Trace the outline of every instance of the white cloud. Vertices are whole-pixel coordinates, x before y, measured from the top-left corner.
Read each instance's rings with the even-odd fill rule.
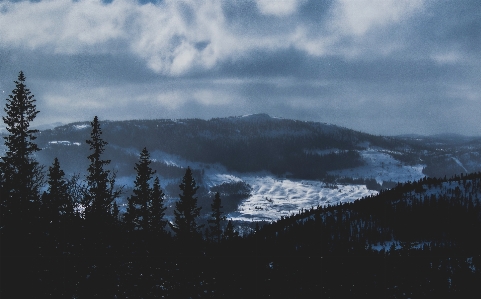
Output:
[[[257,49],[273,51],[294,46],[300,49],[307,49],[307,53],[314,53],[316,42],[294,36],[295,28],[289,28],[280,32],[275,28],[261,27],[255,32],[247,32],[239,31],[225,20],[222,0],[166,0],[156,4],[139,5],[136,0],[115,0],[108,5],[99,0],[46,0],[38,2],[0,3],[0,46],[8,48],[17,47],[54,54],[72,54],[85,53],[89,54],[122,52],[132,54],[142,59],[150,69],[158,73],[176,76],[184,74],[195,68],[210,69],[222,61],[248,57],[252,51]],[[259,1],[259,6],[264,13],[279,15],[287,15],[295,11],[302,1],[288,0],[284,1]],[[308,44],[298,47],[299,42]]]
[[[38,2],[23,1],[15,3],[0,2],[0,47],[9,48],[21,47],[35,51],[40,50],[50,54],[76,54],[81,53],[94,54],[101,53],[105,54],[118,53],[133,55],[145,63],[153,72],[174,76],[180,76],[194,69],[208,70],[223,62],[249,59],[254,50],[275,51],[292,48],[302,51],[311,56],[321,57],[329,55],[355,57],[370,51],[389,54],[400,46],[382,37],[366,36],[372,29],[398,23],[423,7],[424,0],[337,0],[331,7],[329,17],[314,22],[295,14],[305,0],[255,0],[259,11],[267,15],[282,16],[277,23],[268,18],[271,26],[264,26],[261,19],[255,30],[243,30],[227,20],[223,8],[224,0],[165,0],[157,4],[140,5],[136,0],[115,0],[108,5],[99,0],[45,0]],[[352,38],[346,44],[345,37]],[[248,15],[243,22],[249,22]]]
[[[234,47],[233,37],[224,32],[224,19],[220,0],[195,1],[191,0],[167,0],[157,5],[150,4],[140,5],[135,0],[115,0],[107,5],[98,0],[81,0],[74,2],[67,0],[47,0],[36,3],[28,2],[12,3],[8,2],[0,3],[0,47],[21,47],[34,50],[42,50],[48,53],[67,54],[129,51],[144,59],[149,67],[157,72],[175,75],[181,74],[197,66],[209,68],[215,65],[222,55],[230,54]]]
[[[301,0],[256,0],[257,6],[261,13],[266,15],[285,16],[292,14],[296,12],[299,5],[305,1]]]
[[[350,35],[359,36],[363,35],[373,28],[398,23],[410,16],[414,12],[422,10],[425,0],[337,0],[333,10],[333,16],[334,18],[333,25],[339,29],[342,33]]]
[[[0,4],[1,17],[0,22],[0,33],[3,38],[0,42],[3,46],[21,46],[33,49],[43,49],[60,53],[76,53],[86,51],[98,51],[99,47],[110,41],[125,37],[123,25],[126,14],[132,4],[124,0],[116,1],[109,5],[102,4],[99,0],[86,0],[75,2],[64,0],[47,0],[39,2],[32,2],[26,1],[15,3],[4,2]]]
[[[293,47],[303,51],[312,56],[320,57],[335,56],[342,57],[346,59],[363,59],[371,57],[385,57],[403,49],[409,44],[409,38],[399,26],[404,26],[403,22],[411,18],[417,13],[422,12],[425,7],[425,0],[337,0],[330,6],[327,16],[319,19],[317,24],[302,21],[297,24],[293,32],[286,33],[287,39]]]

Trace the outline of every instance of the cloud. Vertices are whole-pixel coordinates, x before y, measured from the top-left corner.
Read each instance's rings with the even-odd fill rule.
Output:
[[[15,3],[9,2],[0,3],[0,9],[2,17],[0,21],[0,32],[2,36],[1,44],[8,47],[13,46],[25,47],[32,50],[39,49],[67,54],[83,52],[95,52],[112,50],[106,47],[110,41],[119,40],[126,37],[124,31],[125,17],[132,4],[125,1],[115,1],[109,5],[104,4],[100,1],[92,0],[86,0],[75,2],[63,0],[46,0],[48,1],[34,2],[24,1]]]
[[[0,2],[0,33],[2,37],[0,44],[4,47],[19,47],[63,54],[93,53],[93,54],[123,51],[128,51],[144,59],[149,67],[157,72],[175,75],[182,74],[195,67],[210,68],[215,65],[223,51],[229,51],[229,37],[223,33],[223,16],[220,1],[167,0],[157,5],[150,3],[141,5],[129,0],[116,0],[108,5],[99,0],[82,0],[74,2],[66,0],[47,0],[33,3],[28,1],[15,3],[9,2]]]
[[[280,1],[274,0],[256,0],[257,7],[258,7],[261,13],[266,15],[283,16],[289,15],[295,13],[299,5],[306,1],[298,0],[284,0]]]
[[[359,0],[354,1],[350,0],[338,0],[333,11],[334,25],[345,34],[357,36],[361,36],[374,28],[398,23],[407,18],[413,13],[421,11],[424,5],[424,0]]]
[[[115,0],[111,1],[85,0],[5,1],[0,1],[0,89],[8,93],[13,89],[12,82],[20,69],[26,72],[28,85],[36,96],[41,113],[38,121],[47,122],[90,119],[97,114],[105,119],[150,118],[215,117],[263,112],[288,118],[327,121],[376,133],[448,130],[479,132],[479,126],[463,126],[463,109],[470,125],[475,111],[479,111],[481,54],[479,1],[433,0],[287,0],[279,1],[257,0],[167,0],[159,1]],[[440,122],[453,123],[456,127],[443,127]],[[452,114],[442,112],[441,106]]]
[[[149,3],[142,5],[133,0],[115,0],[108,4],[98,0],[45,0],[38,2],[0,2],[0,33],[2,37],[0,45],[6,48],[18,47],[31,50],[65,55],[119,53],[134,55],[139,58],[152,70],[158,73],[177,76],[198,70],[209,70],[226,61],[234,61],[250,55],[255,51],[276,51],[295,48],[310,55],[321,57],[335,53],[342,54],[338,49],[342,36],[364,34],[373,28],[399,21],[423,6],[421,0],[412,0],[400,2],[391,0],[375,1],[353,1],[339,0],[328,8],[332,19],[304,21],[302,15],[295,14],[307,2],[303,0],[287,0],[281,1],[255,0],[261,15],[246,16],[241,21],[241,27],[253,22],[258,25],[250,30],[239,31],[239,25],[226,18],[228,4],[220,0],[165,0],[157,4]],[[267,18],[262,15],[285,16],[290,18],[281,20]],[[16,20],[23,20],[19,25]]]

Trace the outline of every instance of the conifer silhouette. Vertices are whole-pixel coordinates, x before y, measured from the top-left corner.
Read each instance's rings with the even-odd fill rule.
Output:
[[[192,170],[188,167],[184,176],[182,182],[179,186],[183,194],[179,194],[180,200],[175,205],[176,209],[174,210],[175,222],[174,224],[170,223],[171,227],[176,234],[177,239],[184,241],[191,240],[199,238],[201,234],[199,230],[204,225],[197,225],[196,219],[200,214],[201,207],[197,207],[197,197],[195,197],[196,192],[199,188],[196,183],[193,177]]]
[[[90,164],[88,168],[87,183],[87,190],[83,204],[85,207],[85,218],[89,220],[99,221],[102,222],[112,217],[112,201],[121,194],[121,190],[114,190],[115,178],[115,174],[111,174],[110,170],[103,169],[106,165],[110,164],[110,160],[102,160],[101,157],[108,143],[101,138],[102,133],[97,115],[95,116],[93,122],[91,122],[92,129],[91,134],[91,139],[85,141],[93,152],[88,157]]]
[[[30,124],[39,112],[36,108],[34,96],[26,86],[24,73],[20,71],[17,82],[15,80],[16,87],[12,92],[8,99],[4,109],[7,115],[2,117],[9,135],[4,137],[7,150],[5,156],[1,158],[0,165],[0,192],[1,221],[3,225],[10,220],[17,220],[21,222],[27,218],[37,217],[39,205],[39,188],[43,183],[42,169],[32,155],[41,149],[33,142],[36,138],[37,130],[30,129]]]
[[[68,191],[68,184],[64,177],[65,173],[60,167],[60,163],[55,157],[53,165],[49,167],[48,178],[48,190],[42,195],[42,217],[48,222],[53,223],[57,223],[62,221],[66,221],[72,218],[74,214],[73,204]]]

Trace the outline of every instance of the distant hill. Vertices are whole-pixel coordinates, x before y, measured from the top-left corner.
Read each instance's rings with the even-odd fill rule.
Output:
[[[188,165],[193,169],[196,180],[202,187],[199,191],[200,201],[206,213],[210,208],[211,192],[224,184],[226,207],[234,219],[259,219],[274,220],[303,208],[340,202],[350,202],[394,185],[398,182],[414,181],[425,177],[449,177],[456,174],[481,171],[481,138],[456,136],[399,136],[395,137],[377,136],[329,124],[276,118],[263,113],[245,116],[209,119],[176,119],[109,121],[101,121],[102,137],[108,144],[104,157],[113,161],[109,166],[117,172],[117,184],[125,186],[122,203],[130,193],[135,175],[134,166],[142,149],[146,146],[153,160],[152,167],[161,178],[162,187],[173,201],[179,195],[178,184]],[[84,142],[90,138],[90,121],[67,124],[41,131],[36,142],[43,150],[37,153],[37,158],[42,165],[50,166],[56,156],[66,174],[80,173],[82,178],[88,166],[89,146]]]
[[[472,172],[480,169],[481,161],[475,153],[479,153],[477,146],[481,146],[481,138],[456,138],[452,136],[423,137],[392,137],[376,136],[328,124],[275,118],[265,114],[255,114],[247,116],[223,118],[215,118],[210,120],[192,119],[166,120],[102,121],[103,137],[109,144],[108,154],[121,173],[126,163],[131,163],[133,158],[144,146],[151,152],[158,151],[190,161],[211,164],[219,163],[231,171],[245,172],[268,171],[278,176],[288,176],[304,179],[322,179],[329,171],[356,167],[365,164],[359,152],[369,148],[381,149],[399,161],[413,165],[418,164],[426,165],[426,175],[433,176],[450,175],[461,172]],[[84,141],[89,138],[90,128],[89,122],[77,122],[42,131],[37,141],[44,150],[38,154],[42,162],[49,163],[56,155],[72,171],[79,171],[87,161],[81,156],[88,152]],[[451,157],[456,157],[464,166],[458,167]],[[440,166],[446,170],[444,174]]]

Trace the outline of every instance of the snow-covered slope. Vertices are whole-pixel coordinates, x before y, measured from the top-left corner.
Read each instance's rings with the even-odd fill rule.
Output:
[[[462,140],[464,152],[457,154],[456,140],[440,144],[427,138],[425,147],[423,139],[401,138],[375,136],[332,125],[275,118],[265,114],[247,116],[202,120],[197,119],[177,120],[157,120],[107,121],[101,122],[104,140],[109,143],[105,151],[106,159],[112,160],[110,167],[117,171],[117,184],[126,186],[126,192],[118,203],[125,203],[135,177],[134,165],[142,148],[147,147],[153,161],[152,165],[160,177],[163,188],[171,188],[169,202],[174,201],[179,191],[177,187],[185,168],[190,167],[195,170],[199,181],[205,191],[228,182],[244,182],[250,186],[250,196],[241,201],[235,213],[229,210],[228,218],[239,220],[274,220],[313,207],[353,201],[378,192],[380,187],[366,186],[368,180],[374,180],[385,188],[384,183],[415,181],[425,176],[425,168],[434,169],[435,173],[442,173],[447,161],[461,171],[472,172],[481,169],[481,160],[476,149],[477,139]],[[84,141],[90,137],[89,122],[79,122],[40,132],[37,141],[42,150],[36,156],[42,165],[51,165],[54,157],[58,157],[62,168],[68,174],[86,172],[89,149]],[[6,149],[0,143],[0,154]],[[209,206],[205,206],[204,213],[208,212]]]
[[[369,179],[370,178],[374,179],[381,184],[386,181],[403,182],[419,180],[425,176],[422,172],[424,164],[411,165],[407,165],[395,159],[384,150],[377,148],[369,148],[359,151],[362,157],[365,165],[359,167],[333,171],[328,172],[331,174],[344,177]]]

